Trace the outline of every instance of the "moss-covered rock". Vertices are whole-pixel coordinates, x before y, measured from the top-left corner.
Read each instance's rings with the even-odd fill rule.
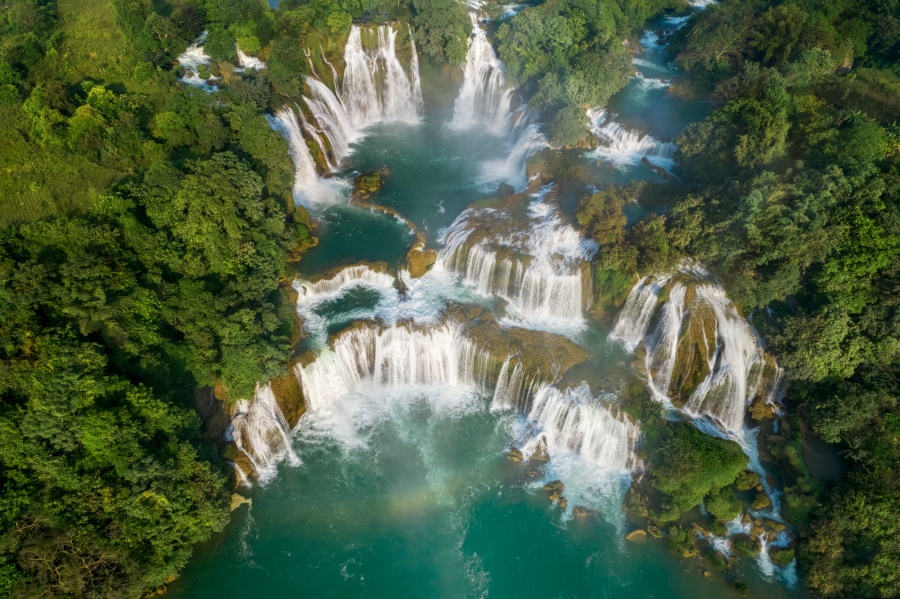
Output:
[[[760,482],[759,476],[755,473],[747,470],[739,474],[734,484],[735,488],[739,491],[748,491],[755,488]]]
[[[731,541],[732,547],[736,555],[744,557],[754,557],[759,553],[760,545],[758,539],[746,534],[739,534],[732,537]]]
[[[769,497],[764,493],[758,493],[750,505],[756,510],[762,510],[771,507],[771,501]]]
[[[782,566],[788,565],[795,559],[795,550],[791,548],[771,548],[769,551],[769,557],[775,565]]]

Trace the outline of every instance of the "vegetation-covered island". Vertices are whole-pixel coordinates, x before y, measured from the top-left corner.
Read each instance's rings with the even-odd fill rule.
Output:
[[[899,0],[532,0],[511,5],[482,0],[4,0],[0,13],[0,596],[86,598],[298,596],[323,597],[758,597],[887,598],[900,596],[900,6]]]

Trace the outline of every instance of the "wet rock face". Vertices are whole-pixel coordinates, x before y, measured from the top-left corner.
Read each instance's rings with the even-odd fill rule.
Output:
[[[411,248],[407,254],[407,265],[409,273],[412,278],[419,278],[425,275],[433,266],[437,260],[437,252],[433,249],[427,248],[421,243],[415,243]]]
[[[515,356],[526,372],[539,374],[543,377],[558,378],[574,366],[585,362],[589,357],[589,351],[563,336],[542,331],[501,326],[491,312],[481,307],[459,304],[449,304],[445,313],[447,318],[460,323],[468,337],[478,340],[479,346],[490,354],[496,362],[498,370],[507,356]]]
[[[301,386],[294,372],[291,371],[286,374],[271,381],[270,383],[277,402],[290,428],[295,427],[300,418],[306,412],[306,405],[304,400]]]

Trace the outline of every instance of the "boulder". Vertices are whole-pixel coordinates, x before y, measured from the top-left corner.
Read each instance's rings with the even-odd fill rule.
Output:
[[[751,504],[752,508],[756,510],[762,510],[771,507],[771,501],[769,497],[764,493],[758,493],[754,499]]]
[[[653,537],[658,539],[662,538],[663,535],[660,529],[654,525],[651,524],[647,526],[647,532]]]
[[[591,516],[593,512],[589,509],[583,506],[575,506],[573,509],[573,516],[577,519],[584,520]]]
[[[425,275],[433,266],[436,262],[437,258],[437,253],[434,249],[426,248],[424,243],[416,241],[407,253],[407,265],[411,278],[419,278]]]
[[[559,480],[555,480],[547,483],[542,488],[547,491],[558,491],[562,492],[564,490],[565,486],[563,482]]]
[[[558,501],[558,506],[563,510],[567,509],[568,504],[568,500],[564,497],[560,497]]]
[[[522,462],[523,458],[522,452],[518,449],[511,449],[507,454],[507,458],[514,462]]]
[[[494,195],[497,199],[502,199],[515,194],[516,192],[514,188],[506,182],[499,183],[499,185]]]
[[[757,397],[748,408],[751,418],[756,421],[769,420],[774,419],[778,413],[777,407],[773,404],[766,402],[762,397]]]
[[[544,463],[549,462],[550,458],[549,452],[547,448],[546,443],[543,438],[541,439],[531,456],[530,459],[536,462],[540,462]]]

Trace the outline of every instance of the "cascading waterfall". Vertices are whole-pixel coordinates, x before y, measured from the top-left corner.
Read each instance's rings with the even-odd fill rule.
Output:
[[[667,402],[677,397],[683,410],[691,415],[712,417],[726,432],[738,435],[744,427],[744,414],[751,401],[758,397],[769,403],[777,402],[783,386],[783,372],[766,354],[758,338],[746,320],[741,316],[720,287],[709,283],[686,283],[665,276],[655,278],[645,277],[632,289],[610,338],[621,342],[627,351],[633,352],[640,344],[646,348],[645,368],[649,386],[657,399]],[[693,375],[685,369],[699,368],[703,378],[691,389]],[[660,307],[659,295],[666,286],[669,292],[666,302]]]
[[[362,30],[359,26],[353,26],[344,51],[345,69],[341,92],[342,102],[354,126],[359,129],[380,121],[418,122],[419,116],[421,92],[418,73],[410,80],[396,56],[395,44],[397,33],[390,24],[377,27],[377,48],[370,52],[363,47]],[[417,55],[412,65],[418,67]],[[413,55],[415,56],[415,48],[413,43]]]
[[[297,465],[301,462],[293,449],[290,436],[291,432],[286,419],[280,409],[270,385],[266,385],[258,388],[252,400],[239,402],[228,432],[228,436],[242,453],[249,459],[259,480],[264,482],[274,476],[277,463],[286,457],[291,465]]]
[[[369,286],[381,289],[393,287],[395,281],[394,277],[382,271],[377,270],[366,264],[360,264],[344,268],[335,273],[330,277],[313,282],[306,282],[300,281],[295,287],[302,297],[304,303],[321,301],[322,299],[335,297],[349,287],[354,286]]]
[[[489,356],[462,334],[458,326],[449,324],[423,330],[400,325],[382,328],[373,322],[349,329],[334,340],[333,347],[325,350],[312,363],[295,369],[311,411],[327,410],[338,400],[363,384],[387,387],[415,385],[442,385],[484,388],[488,382]]]
[[[256,71],[260,71],[266,68],[266,63],[258,58],[247,54],[241,50],[237,43],[235,47],[239,65],[241,69],[255,69]]]
[[[288,107],[283,107],[277,111],[274,116],[266,115],[273,129],[282,133],[288,141],[290,153],[295,167],[295,176],[293,188],[293,196],[297,202],[308,201],[314,203],[321,203],[332,202],[339,194],[336,182],[319,179],[316,166],[305,140],[296,113]]]
[[[451,128],[458,130],[477,128],[485,129],[495,135],[505,137],[510,148],[510,153],[506,159],[488,161],[482,167],[481,183],[485,186],[495,185],[499,182],[505,182],[517,189],[523,189],[528,183],[525,169],[527,158],[537,150],[549,144],[537,124],[533,123],[525,105],[513,109],[517,91],[507,84],[502,65],[479,21],[477,7],[469,11],[473,32],[468,41],[463,83],[454,106],[454,114],[450,124]]]
[[[464,81],[454,107],[454,115],[450,125],[457,129],[466,129],[478,126],[485,126],[494,133],[499,135],[507,132],[512,102],[515,90],[507,85],[502,66],[485,32],[480,25],[477,12],[470,10],[469,15],[474,30],[468,41],[468,48],[464,70]]]
[[[518,412],[527,412],[528,404],[541,380],[540,375],[528,376],[520,361],[507,357],[502,366],[496,383],[491,406],[492,410],[512,410]]]
[[[544,385],[535,393],[527,419],[533,423],[537,432],[529,441],[525,451],[543,444],[552,456],[572,452],[588,463],[607,469],[622,472],[631,472],[639,466],[635,453],[635,449],[640,439],[640,429],[624,417],[617,417],[599,400],[593,397],[587,384],[578,387],[561,390],[553,386]]]
[[[354,125],[344,106],[332,90],[320,81],[308,76],[307,82],[312,96],[304,96],[304,100],[323,135],[328,139],[328,147],[330,152],[326,151],[326,146],[317,140],[325,155],[331,155],[334,161],[338,162],[350,154],[351,150],[351,144],[360,137],[360,132]]]
[[[338,183],[319,179],[315,162],[306,144],[306,136],[321,149],[328,170],[334,171],[339,163],[351,153],[351,145],[362,137],[365,128],[381,121],[418,122],[422,106],[422,96],[415,43],[410,38],[412,56],[409,77],[397,57],[395,45],[397,32],[391,25],[381,25],[376,29],[377,42],[375,50],[365,50],[362,39],[363,31],[359,26],[353,26],[344,51],[345,69],[343,81],[339,83],[337,71],[331,63],[325,60],[331,70],[335,91],[315,77],[307,77],[306,81],[310,94],[303,98],[314,122],[308,122],[301,113],[300,120],[290,108],[282,108],[270,120],[271,125],[288,139],[295,166],[294,197],[296,201],[318,203],[333,202],[340,196]],[[312,66],[311,55],[307,54]]]
[[[595,157],[619,163],[635,163],[645,158],[664,167],[669,167],[676,148],[672,142],[663,142],[649,135],[628,129],[621,124],[613,120],[604,109],[590,109],[587,113],[590,123],[590,130],[598,139],[598,146],[592,153]]]
[[[199,76],[199,69],[200,65],[209,65],[212,59],[205,53],[204,46],[208,31],[203,31],[199,37],[191,43],[183,53],[177,57],[177,61],[185,73],[180,80],[184,83],[212,91],[217,88],[209,83],[219,79],[214,76],[204,79]]]
[[[510,302],[512,310],[531,322],[557,319],[580,321],[587,297],[584,266],[598,249],[594,243],[581,237],[579,232],[562,221],[558,207],[538,197],[530,203],[524,222],[520,217],[517,228],[503,232],[515,223],[515,216],[508,211],[491,208],[464,211],[443,235],[444,246],[437,260],[441,268],[459,273],[466,283],[482,294],[499,296]]]

